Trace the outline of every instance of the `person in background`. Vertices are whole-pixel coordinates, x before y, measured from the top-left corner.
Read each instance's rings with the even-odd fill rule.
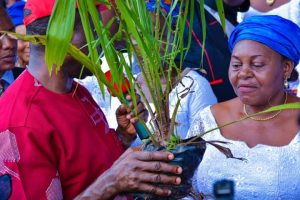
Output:
[[[0,33],[0,96],[5,92],[12,83],[19,75],[23,70],[21,69],[15,68],[16,54],[17,43],[14,37],[9,34],[4,33]],[[0,31],[14,31],[14,27],[10,18],[3,7],[0,6]]]
[[[221,141],[228,142],[228,147],[236,157],[245,158],[247,162],[239,160],[228,159],[216,149],[208,144],[203,160],[194,174],[193,186],[195,190],[205,196],[213,193],[212,188],[214,182],[223,179],[232,179],[235,183],[235,199],[244,200],[249,199],[254,200],[262,199],[266,200],[281,199],[298,200],[300,195],[300,159],[299,155],[300,145],[300,135],[298,119],[300,113],[299,109],[281,110],[255,116],[251,115],[276,105],[291,103],[299,103],[300,99],[287,93],[284,86],[299,61],[300,55],[300,28],[294,23],[282,17],[271,15],[253,16],[246,19],[237,26],[231,35],[229,41],[229,47],[232,52],[229,70],[229,79],[238,97],[231,100],[208,107],[198,114],[198,118],[194,123],[188,134],[188,138],[216,127],[222,127],[202,137],[208,141]],[[250,118],[243,121],[224,127],[221,126],[246,116]]]
[[[21,34],[26,34],[26,28],[23,22],[24,12],[25,1],[17,1],[13,4],[8,8],[7,7],[7,11],[12,20],[15,27],[15,32]],[[18,58],[16,63],[16,67],[20,67],[24,68],[28,65],[29,59],[29,51],[30,53],[29,43],[28,41],[24,41],[19,39],[17,45],[17,54]]]
[[[50,75],[45,60],[45,47],[31,44],[29,65],[16,81],[9,87],[4,96],[0,97],[0,175],[9,175],[12,180],[12,190],[11,199],[75,199],[110,199],[129,192],[147,192],[165,196],[172,194],[168,188],[160,188],[158,184],[171,184],[178,185],[181,181],[179,175],[182,171],[181,167],[165,163],[174,159],[174,155],[168,152],[125,150],[136,137],[136,132],[133,124],[137,120],[124,105],[117,110],[116,115],[119,127],[115,130],[109,128],[107,121],[101,110],[94,101],[89,93],[84,87],[73,81],[73,78],[92,74],[87,69],[81,70],[82,65],[69,55],[65,59],[62,67],[57,73],[55,67]],[[45,34],[55,0],[28,0],[25,7],[24,23],[27,29],[28,34]],[[76,13],[73,36],[71,43],[78,47],[84,46],[86,42],[83,29],[78,11]],[[143,104],[137,99],[138,111],[144,110]],[[148,116],[145,111],[140,113],[143,120]],[[88,48],[82,48],[83,53],[88,54]],[[11,42],[5,34],[5,42]],[[12,23],[7,29],[13,29]],[[14,63],[11,58],[9,63]],[[131,100],[129,95],[126,100]]]
[[[172,116],[177,103],[178,99],[181,99],[180,105],[177,112],[176,118],[175,129],[175,133],[181,138],[185,138],[187,133],[196,117],[198,112],[210,105],[217,103],[217,99],[218,95],[212,91],[212,87],[207,80],[199,73],[195,69],[184,66],[187,70],[183,70],[185,74],[183,75],[182,80],[177,83],[174,83],[174,86],[169,96],[170,101],[169,103],[170,115]],[[155,23],[156,9],[157,1],[151,0],[146,3],[148,11],[152,14],[153,25]],[[166,14],[170,12],[171,1],[162,1],[160,5],[162,9],[162,11]],[[138,77],[138,83],[143,87],[143,91],[147,91],[142,75],[140,74]],[[178,7],[173,10],[172,15],[174,16],[173,23],[177,22],[176,21],[176,16],[178,16],[179,11]],[[227,1],[233,6],[239,5],[244,1]],[[196,54],[194,54],[194,62],[198,62],[200,53],[197,56],[198,61],[196,61]],[[175,71],[172,75],[174,80],[178,75]],[[184,62],[188,62],[191,57],[186,57]],[[164,35],[163,41],[166,42],[167,41],[166,37],[168,36]],[[229,95],[224,90],[222,95]],[[161,24],[164,19],[162,16],[160,20]],[[199,6],[194,6],[197,8],[197,12],[199,12]],[[148,101],[150,98],[150,96],[146,94]],[[197,18],[196,12],[194,17]],[[212,34],[211,37],[215,37]],[[188,21],[187,24],[188,27]]]
[[[184,33],[184,46],[189,45],[189,30],[191,26],[193,27],[190,48],[187,50],[185,58],[183,62],[183,68],[187,68],[204,69],[205,73],[201,73],[210,83],[213,90],[219,102],[225,101],[235,97],[236,96],[231,86],[227,75],[230,58],[230,52],[227,45],[229,36],[234,27],[238,24],[237,19],[237,12],[239,11],[243,12],[248,10],[250,4],[249,0],[223,0],[226,20],[226,33],[223,32],[218,14],[215,0],[205,0],[206,34],[207,37],[205,43],[204,55],[203,60],[199,59],[201,57],[203,44],[201,20],[201,14],[199,5],[199,1],[195,0],[195,4],[193,8],[194,12],[193,20],[189,18],[187,19]],[[147,8],[150,12],[155,12],[156,0],[149,0]],[[169,13],[171,1],[163,0],[160,5]],[[180,62],[180,57],[179,55],[175,61],[179,64]],[[172,15],[176,18],[178,13],[173,11]],[[204,66],[200,66],[202,62]],[[190,24],[192,20],[193,25]]]
[[[175,121],[174,133],[184,140],[193,122],[197,116],[197,113],[206,107],[217,103],[217,100],[208,81],[195,70],[186,68],[182,73],[182,79],[179,81],[174,80],[178,77],[178,74],[174,74],[172,78],[174,86],[169,95],[169,102],[170,116],[172,116],[179,98],[180,100],[180,105],[178,108]],[[151,98],[149,94],[148,89],[142,75],[141,74],[137,77],[137,81],[145,94],[147,99],[151,102]],[[162,79],[162,82],[164,85],[166,81]]]
[[[170,116],[172,116],[175,110],[178,100],[180,100],[180,104],[177,110],[175,122],[174,133],[182,139],[185,138],[187,133],[196,114],[204,108],[210,105],[216,104],[217,100],[215,95],[208,81],[201,75],[195,70],[190,68],[181,69],[181,70],[173,68],[171,74],[171,78],[170,82],[171,86],[171,89],[169,93],[169,108]],[[172,39],[175,36],[171,33],[173,32],[167,28],[163,29],[166,22],[164,16],[160,15],[160,25],[159,30],[165,32],[161,32],[161,43],[164,44],[161,48],[161,56],[164,56],[165,53],[169,54],[170,49],[166,49],[166,45],[169,41],[170,46],[174,45]],[[142,73],[137,74],[137,82],[141,87],[148,101],[152,104],[152,99]],[[156,13],[155,9],[157,1],[148,1],[146,5],[151,17],[153,26],[155,26],[156,22]],[[167,76],[167,72],[170,70],[170,66],[168,64],[164,64],[165,75],[161,75],[160,79],[164,89],[165,88],[168,80],[164,80]],[[165,5],[165,1],[161,2],[162,10],[161,8],[163,14],[169,13],[168,6],[170,5]],[[172,20],[172,28],[176,26],[176,20],[174,17]],[[178,15],[179,10],[173,11],[178,14]],[[170,40],[167,39],[169,36]]]

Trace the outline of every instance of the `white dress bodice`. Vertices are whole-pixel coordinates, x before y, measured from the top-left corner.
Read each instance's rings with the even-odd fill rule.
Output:
[[[213,140],[219,140],[231,143],[225,146],[230,148],[235,157],[242,157],[248,160],[244,161],[233,159],[228,159],[214,147],[208,144],[204,157],[194,175],[193,182],[193,186],[196,191],[200,193],[209,194],[213,194],[213,184],[217,181],[223,179],[233,180],[235,184],[235,200],[251,200],[255,199],[264,200],[300,200],[300,140],[299,131],[289,145],[277,147],[259,144],[250,149],[245,142],[229,140],[223,137],[218,129],[209,133],[203,137],[206,141]],[[215,119],[211,112],[210,107],[206,107],[198,116],[198,118],[194,123],[188,135],[190,137],[213,128],[217,126]]]

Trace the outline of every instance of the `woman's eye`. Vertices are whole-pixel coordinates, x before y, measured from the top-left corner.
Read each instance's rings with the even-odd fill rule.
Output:
[[[252,66],[256,68],[260,68],[264,66],[264,64],[258,63],[254,63]]]
[[[233,63],[231,64],[232,68],[238,68],[242,66],[241,64],[237,63]]]

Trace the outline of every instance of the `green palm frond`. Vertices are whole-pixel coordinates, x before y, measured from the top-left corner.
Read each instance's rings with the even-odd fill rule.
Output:
[[[63,63],[65,56],[67,55],[68,45],[71,41],[73,33],[75,18],[75,10],[76,0],[59,0],[61,1],[56,1],[55,6],[52,13],[48,27],[47,32],[45,55],[45,59],[48,66],[49,73],[51,73],[53,66],[56,66],[56,71],[59,71]]]

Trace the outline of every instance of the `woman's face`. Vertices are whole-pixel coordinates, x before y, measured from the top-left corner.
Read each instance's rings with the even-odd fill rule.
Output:
[[[26,67],[24,66],[28,65],[29,59],[30,48],[29,47],[29,43],[28,41],[18,40],[17,48],[17,52],[19,61],[18,61],[21,66],[19,67]],[[20,25],[15,28],[16,33],[25,34],[26,34],[26,27],[24,25]]]
[[[249,40],[242,40],[235,45],[231,58],[229,70],[229,78],[236,94],[244,104],[251,105],[262,106],[272,103],[272,99],[276,99],[276,97],[281,96],[284,89],[284,80],[289,77],[293,68],[293,62],[284,58],[279,54],[263,44]]]

